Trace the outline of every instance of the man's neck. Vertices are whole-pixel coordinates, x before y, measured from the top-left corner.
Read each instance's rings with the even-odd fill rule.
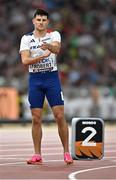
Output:
[[[45,36],[47,32],[47,30],[40,31],[36,30],[34,30],[33,33],[35,37],[40,38]]]

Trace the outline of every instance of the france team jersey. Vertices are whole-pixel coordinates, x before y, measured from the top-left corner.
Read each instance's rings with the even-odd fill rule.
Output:
[[[59,105],[64,105],[64,101],[61,87],[58,73],[57,69],[56,54],[51,53],[50,56],[37,63],[35,63],[31,65],[29,65],[29,90],[28,99],[30,104],[30,108],[43,108],[44,100],[46,95],[46,97],[51,107]],[[20,52],[24,50],[29,50],[31,57],[36,57],[40,55],[44,52],[45,54],[45,51],[40,48],[40,47],[43,42],[50,43],[54,42],[55,41],[61,42],[61,37],[59,32],[55,31],[53,32],[47,32],[45,36],[40,38],[36,38],[33,33],[30,33],[23,36],[21,40],[20,48]]]
[[[44,43],[49,43],[49,44],[53,42],[54,41],[62,42],[61,41],[61,37],[59,32],[58,31],[54,31],[52,32],[47,32],[45,36],[40,38],[35,37],[33,33],[34,32],[25,35],[22,37],[20,47],[20,52],[24,50],[29,50],[30,52],[31,57],[36,57],[41,55],[46,52],[39,47]],[[50,71],[56,71],[57,69],[56,54],[51,53],[50,56],[44,59],[39,62],[35,63],[31,65],[29,65],[29,72],[33,72]]]

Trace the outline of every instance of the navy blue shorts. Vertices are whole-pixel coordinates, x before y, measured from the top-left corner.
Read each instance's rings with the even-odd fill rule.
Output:
[[[62,92],[59,78],[58,73],[58,71],[54,71],[52,72],[45,72],[29,73],[29,92],[28,99],[30,104],[30,108],[43,108],[44,101],[45,97],[45,95],[51,107],[58,105],[64,105],[63,95]]]

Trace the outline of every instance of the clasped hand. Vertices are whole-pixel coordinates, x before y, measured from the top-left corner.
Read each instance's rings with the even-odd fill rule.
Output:
[[[49,48],[49,44],[44,42],[40,47],[42,50],[47,50],[44,55],[44,58],[49,56],[51,53],[48,49]]]
[[[43,50],[45,50],[49,49],[49,44],[44,42],[41,46],[40,48]]]

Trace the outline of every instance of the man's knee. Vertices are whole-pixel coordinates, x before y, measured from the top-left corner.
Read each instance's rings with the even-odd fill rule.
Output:
[[[41,115],[39,113],[35,112],[33,112],[32,115],[32,119],[33,125],[40,125],[41,123]]]
[[[64,119],[64,113],[63,113],[59,111],[57,111],[54,115],[57,122],[62,122]]]

